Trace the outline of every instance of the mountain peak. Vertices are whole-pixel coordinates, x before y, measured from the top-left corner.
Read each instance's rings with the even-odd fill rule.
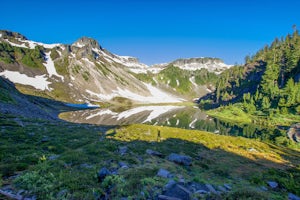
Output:
[[[103,48],[99,45],[98,41],[95,40],[95,39],[88,37],[83,37],[79,39],[74,43],[71,45],[74,46],[81,48],[85,46],[87,46],[98,49],[102,49]]]
[[[27,38],[21,34],[19,33],[6,30],[0,30],[0,37],[8,39],[6,38],[19,38],[23,40],[27,40]]]

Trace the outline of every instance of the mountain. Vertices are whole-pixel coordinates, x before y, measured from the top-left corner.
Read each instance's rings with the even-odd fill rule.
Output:
[[[16,84],[21,91],[48,96],[55,99],[72,102],[111,101],[118,97],[126,98],[136,102],[149,103],[174,102],[180,102],[184,100],[179,98],[149,84],[142,82],[131,74],[129,68],[134,67],[144,68],[147,66],[138,62],[135,58],[118,56],[111,53],[101,47],[98,42],[90,38],[84,37],[78,40],[71,45],[57,44],[45,44],[31,41],[20,34],[7,31],[0,31],[0,71],[0,75],[7,78]]]
[[[148,66],[139,62],[137,58],[126,56],[119,56],[111,53],[102,47],[96,40],[87,37],[83,37],[79,39],[71,45],[61,44],[46,44],[29,40],[21,34],[9,31],[0,31],[0,75],[7,78],[16,84],[17,88],[24,93],[47,97],[63,101],[74,102],[101,102],[124,101],[127,99],[131,102],[136,103],[169,103],[180,102],[204,95],[210,92],[214,89],[214,76],[230,66],[223,63],[220,59],[212,58],[203,58],[181,59],[169,63],[152,66]],[[212,79],[208,81],[203,81],[207,79]]]
[[[182,59],[178,59],[169,63],[168,63],[153,65],[152,68],[157,69],[162,69],[170,65],[172,65],[184,70],[193,71],[204,69],[206,69],[210,72],[212,72],[218,74],[222,73],[225,70],[231,67],[232,67],[232,65],[228,65],[224,63],[221,59],[217,58],[202,57],[200,58],[194,58]]]

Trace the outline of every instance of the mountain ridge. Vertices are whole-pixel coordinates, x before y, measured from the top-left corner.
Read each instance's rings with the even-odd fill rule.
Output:
[[[192,99],[199,96],[206,94],[208,85],[195,83],[193,80],[193,71],[204,68],[212,73],[220,74],[220,71],[209,70],[209,65],[214,66],[214,69],[219,68],[213,65],[219,62],[220,66],[227,66],[220,59],[204,58],[185,59],[193,62],[194,66],[190,70],[188,66],[183,67],[172,65],[177,63],[181,60],[174,61],[166,65],[150,67],[145,64],[139,62],[138,59],[130,56],[119,56],[110,52],[102,47],[95,39],[88,37],[82,37],[71,44],[45,44],[29,40],[23,35],[9,31],[0,31],[0,42],[1,46],[0,53],[0,75],[5,77],[16,83],[18,88],[22,89],[32,95],[32,90],[37,90],[54,99],[73,102],[103,102],[112,101],[117,97],[128,99],[134,103],[174,103]],[[156,74],[161,75],[161,72],[169,68],[170,66],[174,66],[186,71],[188,83],[184,90],[180,88],[179,77],[176,81],[176,84],[172,84],[171,76],[166,80],[162,75],[159,80],[153,76]],[[139,74],[148,74],[152,81],[148,82],[141,79]],[[196,92],[198,87],[203,87],[202,93]],[[203,66],[197,65],[196,61]]]

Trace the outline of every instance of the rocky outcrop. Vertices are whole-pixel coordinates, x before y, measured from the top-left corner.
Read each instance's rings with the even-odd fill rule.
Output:
[[[300,142],[300,123],[296,123],[298,124],[293,124],[289,129],[287,133],[287,135],[290,139],[295,141],[296,142]]]

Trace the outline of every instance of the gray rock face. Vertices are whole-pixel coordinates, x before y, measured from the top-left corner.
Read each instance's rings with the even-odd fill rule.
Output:
[[[187,166],[191,166],[192,164],[192,158],[188,156],[178,154],[172,153],[168,156],[167,160],[168,159],[170,161],[174,162],[181,165]]]
[[[99,183],[100,182],[102,182],[104,180],[106,176],[111,175],[111,172],[105,167],[104,167],[100,169],[97,175]]]
[[[287,135],[290,139],[295,141],[296,142],[300,142],[300,123],[296,123],[298,124],[293,124],[289,129],[287,133]]]

